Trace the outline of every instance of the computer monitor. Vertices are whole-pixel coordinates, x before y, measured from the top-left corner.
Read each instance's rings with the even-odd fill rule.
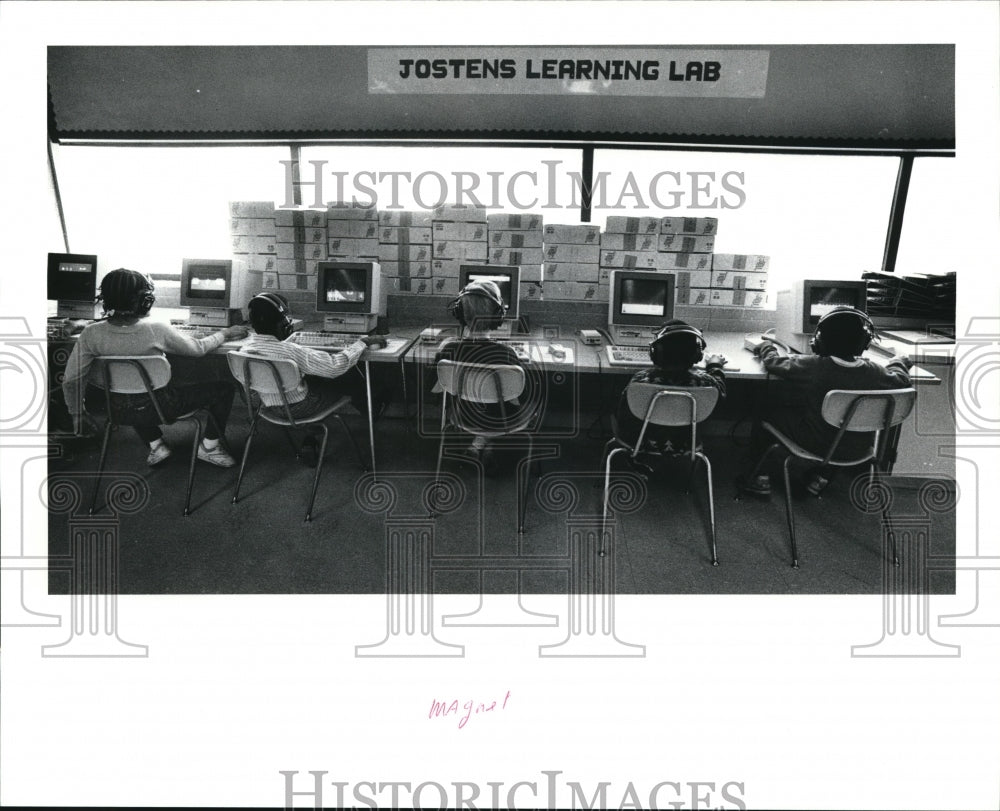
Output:
[[[250,284],[248,271],[244,263],[235,263],[231,260],[211,259],[184,259],[182,263],[180,295],[180,306],[189,308],[189,323],[195,325],[226,327],[243,321],[243,309],[249,300]]]
[[[317,263],[317,312],[324,314],[324,330],[336,332],[369,333],[376,328],[379,315],[384,316],[386,312],[386,298],[383,294],[380,264],[368,261],[322,261]]]
[[[675,291],[675,278],[673,274],[658,271],[614,270],[610,275],[608,329],[614,343],[620,345],[646,346],[653,339],[664,322],[673,318]]]
[[[60,318],[83,318],[92,319],[96,317],[97,275],[97,255],[91,255],[64,253],[49,253],[47,268],[47,296],[48,300],[57,302],[57,313]]]
[[[867,313],[867,283],[861,280],[827,280],[805,279],[795,282],[789,289],[778,292],[776,297],[775,334],[778,339],[798,351],[807,351],[809,337],[813,334],[820,319],[835,307],[851,307]]]
[[[519,304],[520,304],[520,266],[486,264],[460,264],[459,269],[459,291],[473,281],[493,281],[498,285],[503,299],[508,308],[506,315],[501,324],[490,332],[502,336],[521,331]]]

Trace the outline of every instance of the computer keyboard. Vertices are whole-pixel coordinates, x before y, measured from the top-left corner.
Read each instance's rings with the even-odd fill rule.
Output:
[[[192,338],[203,338],[213,334],[219,330],[207,326],[184,324],[176,324],[172,326],[177,330]]]
[[[606,348],[609,364],[617,366],[651,366],[650,353],[648,347],[627,346],[619,345],[608,345]]]
[[[515,353],[519,361],[526,362],[530,360],[531,356],[527,342],[514,340],[503,340],[498,342],[510,347]]]
[[[308,347],[335,350],[343,350],[355,343],[360,338],[356,335],[351,334],[304,331],[299,331],[293,333],[287,340],[292,343]]]

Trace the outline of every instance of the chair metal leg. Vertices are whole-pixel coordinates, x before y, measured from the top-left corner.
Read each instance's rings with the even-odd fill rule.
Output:
[[[882,513],[882,520],[886,528],[886,532],[889,538],[891,545],[892,560],[895,567],[900,565],[895,536],[888,507]],[[870,467],[869,482],[869,488],[873,488],[876,481],[876,468],[873,461]]]
[[[429,517],[434,517],[438,490],[440,486],[440,475],[443,457],[443,452],[445,440],[446,418],[445,404],[442,402],[442,415],[440,429],[440,436],[435,475],[434,484],[429,500],[431,509]]]
[[[190,502],[195,474],[198,448],[201,442],[204,429],[201,420],[196,417],[189,419],[195,423],[195,429],[191,457],[189,464],[189,472],[185,504],[183,515],[187,518],[190,514]]]
[[[695,455],[704,461],[706,469],[706,477],[708,492],[710,520],[712,559],[712,566],[719,566],[717,554],[713,485],[711,464],[707,456],[700,452]]]
[[[531,434],[527,434],[528,440],[528,449],[527,464],[525,465],[524,482],[523,489],[519,483],[518,492],[518,533],[523,535],[531,474],[531,470],[533,450],[533,438]]]
[[[354,435],[350,430],[342,416],[338,414],[332,415],[338,422],[350,441],[358,458],[362,471],[367,471],[367,463],[360,447]]]
[[[795,532],[794,520],[792,508],[791,482],[790,479],[790,463],[793,457],[789,456],[785,460],[783,467],[785,494],[786,513],[791,546],[793,568],[798,568],[797,550]]]
[[[325,424],[320,423],[319,427],[322,433],[312,488],[310,499],[305,520],[307,522],[311,522],[311,516],[318,487],[323,462],[329,434],[329,430]]]
[[[106,422],[99,460],[91,502],[88,514],[92,515],[95,511],[97,497],[99,490],[100,482],[105,464],[111,431],[113,426],[110,417]]]
[[[259,423],[259,419],[256,415],[251,422],[250,429],[245,445],[234,493],[232,500],[232,504],[236,504],[238,500],[240,489],[246,466],[252,442],[256,432]]]
[[[608,453],[605,462],[605,471],[601,533],[601,539],[600,548],[598,554],[603,557],[606,553],[605,546],[605,542],[607,535],[607,523],[609,500],[609,492],[611,464],[614,456],[620,452],[627,450],[619,447],[612,450]]]

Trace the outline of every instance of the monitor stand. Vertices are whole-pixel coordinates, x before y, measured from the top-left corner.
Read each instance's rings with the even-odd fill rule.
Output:
[[[655,327],[609,324],[608,331],[614,345],[625,346],[648,346],[655,338],[660,328]]]
[[[330,332],[360,334],[370,334],[377,328],[378,314],[342,313],[337,314],[328,314],[324,315],[323,331]]]
[[[213,327],[219,329],[244,323],[242,309],[206,308],[189,307],[189,313],[188,324],[195,326]]]
[[[85,302],[57,301],[57,318],[82,319],[87,319],[92,320],[100,317],[99,306],[93,302]]]

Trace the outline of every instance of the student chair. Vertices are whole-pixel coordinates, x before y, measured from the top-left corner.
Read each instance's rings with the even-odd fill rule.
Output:
[[[714,387],[673,387],[649,383],[633,382],[627,386],[626,395],[629,408],[634,416],[644,422],[633,446],[619,435],[617,423],[613,424],[615,436],[605,445],[605,472],[602,529],[602,555],[608,514],[611,464],[615,454],[628,453],[633,460],[641,453],[648,453],[649,449],[642,446],[649,425],[675,427],[690,426],[690,450],[674,455],[690,457],[689,491],[697,460],[701,459],[705,465],[709,505],[712,566],[718,566],[711,462],[697,446],[697,424],[707,419],[713,411],[718,400],[719,391]]]
[[[213,416],[207,409],[197,409],[186,412],[172,419],[166,417],[157,392],[169,384],[171,377],[171,367],[166,358],[160,355],[144,356],[104,356],[97,359],[91,368],[90,380],[104,389],[107,406],[107,415],[96,479],[89,512],[94,513],[101,478],[106,461],[110,435],[117,424],[132,425],[131,419],[116,424],[110,402],[110,394],[147,394],[151,401],[160,425],[168,425],[178,422],[192,422],[195,426],[183,516],[190,516],[190,504],[196,465],[198,448],[209,420],[217,430]],[[202,414],[207,422],[202,423]]]
[[[331,416],[338,421],[352,444],[364,469],[365,463],[361,450],[340,413],[352,400],[345,395],[332,404],[304,417],[293,417],[286,392],[295,388],[301,379],[300,370],[294,361],[286,359],[270,359],[241,351],[227,353],[227,358],[232,374],[243,387],[250,420],[250,428],[242,458],[232,502],[237,503],[251,446],[261,419],[289,431],[300,429],[308,431],[315,428],[320,437],[317,459],[305,521],[310,523],[329,434],[325,421]],[[261,395],[280,396],[281,405],[271,407],[260,405],[254,407],[251,391]]]
[[[516,365],[480,364],[440,359],[437,365],[438,382],[443,392],[439,446],[435,479],[435,496],[439,480],[448,425],[465,433],[489,439],[494,439],[523,434],[528,438],[528,468],[523,485],[518,487],[518,532],[523,534],[533,445],[532,427],[538,415],[537,410],[531,410],[512,424],[508,424],[506,403],[521,396],[526,388],[526,376],[523,368]],[[476,421],[474,414],[462,406],[463,402],[478,404],[497,404],[500,411],[500,421],[492,420],[495,424],[487,425]]]
[[[820,455],[800,446],[768,422],[762,422],[762,427],[777,440],[764,453],[750,477],[755,477],[770,454],[778,448],[783,448],[787,454],[783,467],[786,514],[791,547],[793,569],[798,567],[796,538],[791,496],[789,464],[795,458],[817,463],[822,467],[851,467],[869,464],[869,485],[875,482],[876,465],[882,432],[903,422],[913,410],[917,392],[911,387],[902,389],[853,391],[845,390],[831,390],[825,396],[821,413],[826,422],[838,430],[826,454]],[[833,457],[844,435],[847,431],[873,433],[873,443],[859,458],[834,461]],[[899,565],[895,538],[887,506],[881,513],[892,545],[893,563]]]

